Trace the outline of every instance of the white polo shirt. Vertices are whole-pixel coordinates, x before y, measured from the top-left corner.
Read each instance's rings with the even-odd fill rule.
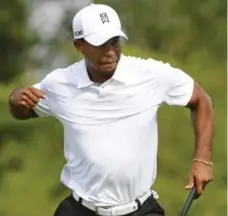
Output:
[[[46,99],[40,101],[35,110],[39,116],[53,116],[62,123],[64,130],[64,152],[67,162],[61,173],[61,181],[76,194],[95,205],[106,206],[125,204],[130,202],[148,192],[155,181],[157,170],[157,150],[158,146],[157,111],[161,104],[165,102],[170,105],[185,106],[189,101],[193,91],[194,81],[184,72],[160,61],[126,56],[122,55],[116,71],[111,79],[100,85],[93,83],[88,76],[84,60],[77,62],[69,67],[55,70],[46,76],[36,87],[43,90],[46,95]]]

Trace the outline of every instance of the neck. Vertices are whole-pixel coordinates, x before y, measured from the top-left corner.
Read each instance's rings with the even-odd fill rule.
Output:
[[[112,74],[107,74],[109,73],[105,74],[105,73],[103,74],[100,72],[92,69],[87,66],[87,69],[88,75],[91,81],[93,81],[93,82],[102,84],[103,83],[110,79],[112,76]]]

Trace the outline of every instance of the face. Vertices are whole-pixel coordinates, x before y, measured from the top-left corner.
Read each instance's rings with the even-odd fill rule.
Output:
[[[90,44],[87,41],[83,40],[79,40],[74,43],[77,50],[82,53],[84,57],[86,60],[88,70],[91,71],[95,72],[100,76],[106,77],[110,78],[112,76],[116,69],[120,58],[121,52],[121,50],[120,37],[113,37],[105,43],[100,46],[94,46]]]

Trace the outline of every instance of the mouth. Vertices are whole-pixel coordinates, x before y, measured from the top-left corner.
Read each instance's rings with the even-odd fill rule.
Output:
[[[117,61],[112,61],[114,62],[107,62],[102,64],[102,66],[104,66],[109,67],[117,64]]]
[[[106,61],[101,62],[101,66],[110,67],[115,65],[119,62],[118,61],[115,57],[114,59],[110,59]]]
[[[119,59],[117,55],[113,55],[111,56],[105,56],[100,59],[100,63],[110,63],[118,61],[118,59]]]
[[[109,61],[101,63],[101,64],[100,68],[105,71],[113,71],[117,66],[118,61],[117,60],[115,61]]]
[[[119,61],[116,59],[112,59],[105,61],[101,62],[102,65],[105,65],[117,63]]]

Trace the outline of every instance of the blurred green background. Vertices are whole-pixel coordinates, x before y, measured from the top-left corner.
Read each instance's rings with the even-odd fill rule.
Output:
[[[59,179],[61,170],[65,162],[63,155],[63,140],[62,127],[56,120],[49,118],[21,121],[14,120],[9,114],[7,101],[9,95],[13,89],[37,82],[56,67],[63,67],[81,58],[72,46],[71,21],[75,13],[83,6],[89,3],[89,1],[67,1],[9,0],[0,2],[0,58],[1,62],[0,83],[0,216],[51,216],[61,200],[70,193],[62,186]],[[215,180],[209,184],[201,197],[193,203],[188,216],[227,216],[227,152],[226,137],[227,133],[226,122],[227,99],[226,54],[226,11],[227,5],[225,0],[128,0],[105,0],[95,2],[108,4],[117,10],[123,22],[123,26],[129,37],[129,41],[124,45],[123,50],[125,54],[154,58],[170,63],[174,66],[182,69],[194,78],[211,96],[214,104],[216,121],[216,131],[213,150],[213,159],[215,171]],[[190,169],[194,144],[194,139],[188,109],[164,106],[160,109],[158,118],[159,122],[158,176],[154,188],[160,195],[159,201],[166,210],[167,216],[175,216],[179,213],[188,194],[184,189]]]

